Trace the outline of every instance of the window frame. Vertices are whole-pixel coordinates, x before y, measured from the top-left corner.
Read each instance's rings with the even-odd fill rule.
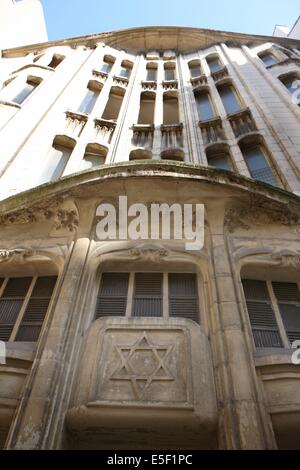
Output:
[[[161,271],[157,270],[153,271],[141,268],[136,270],[117,270],[111,269],[113,270],[106,269],[103,271],[99,271],[95,278],[95,294],[92,313],[92,322],[96,321],[97,319],[95,315],[98,295],[102,280],[102,275],[106,273],[129,273],[128,281],[127,296],[125,315],[119,318],[134,319],[157,318],[161,318],[165,320],[170,320],[183,317],[170,316],[169,312],[170,310],[169,287],[169,274],[192,274],[195,276],[195,280],[197,300],[197,310],[198,318],[197,325],[205,325],[201,314],[203,301],[202,295],[203,295],[200,285],[199,273],[194,271],[174,271],[170,270],[166,271],[162,270]],[[162,315],[157,317],[139,316],[133,316],[135,283],[135,274],[139,273],[145,273],[162,274]],[[98,318],[109,318],[109,316],[99,316]]]
[[[31,300],[34,289],[39,278],[49,276],[35,276],[25,275],[21,278],[25,277],[32,278],[30,283],[26,294],[23,299],[21,308],[17,316],[11,333],[7,342],[17,342],[24,343],[24,341],[19,341],[16,339],[18,334],[30,300]],[[39,337],[40,337],[46,318],[48,314],[57,285],[58,275],[48,275],[51,276],[56,276],[56,281],[53,290],[50,297],[49,304],[45,313],[44,319],[39,333]],[[17,279],[21,277],[2,276],[3,280],[4,279],[0,288],[0,299],[3,299],[3,294],[8,283],[10,279]],[[35,344],[39,341],[38,337],[37,341],[29,342]]]
[[[255,351],[264,351],[272,349],[272,351],[278,351],[291,350],[293,349],[291,345],[284,325],[283,318],[280,311],[279,300],[276,296],[272,283],[276,281],[269,279],[250,279],[246,277],[241,277],[242,294],[244,299],[246,312],[252,339],[253,347]],[[244,289],[242,284],[242,280],[252,280],[264,282],[266,284],[267,290],[269,297],[269,301],[274,314],[275,319],[278,327],[278,330],[282,344],[282,347],[271,348],[269,347],[257,347],[255,344],[252,325],[251,325],[249,313],[247,306],[247,300]],[[300,282],[296,281],[291,281],[292,283],[297,285],[299,292],[300,290]],[[293,302],[296,303],[296,301]]]

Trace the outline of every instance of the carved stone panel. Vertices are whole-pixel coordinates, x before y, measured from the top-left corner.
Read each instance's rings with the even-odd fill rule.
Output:
[[[117,401],[168,402],[187,402],[189,381],[187,364],[190,360],[186,345],[186,335],[183,330],[141,328],[143,329],[107,329],[104,340],[101,361],[102,365],[99,371],[99,386],[96,399]]]

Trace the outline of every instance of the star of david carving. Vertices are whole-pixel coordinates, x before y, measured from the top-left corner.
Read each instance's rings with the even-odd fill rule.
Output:
[[[173,349],[173,345],[154,345],[149,339],[145,331],[138,340],[131,346],[114,345],[120,359],[121,363],[111,376],[109,380],[127,381],[131,382],[134,393],[138,399],[142,399],[153,382],[158,381],[171,381],[175,380],[173,376],[166,365],[165,361]]]

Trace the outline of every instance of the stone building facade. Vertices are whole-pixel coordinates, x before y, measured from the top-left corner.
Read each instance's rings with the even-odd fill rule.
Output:
[[[191,28],[155,27],[119,31],[3,50],[0,62],[2,85],[0,93],[0,338],[7,357],[0,366],[0,442],[4,449],[181,449],[283,449],[300,447],[300,366],[292,361],[294,341],[300,340],[300,111],[297,99],[300,75],[300,40],[287,38],[257,36]],[[102,241],[97,238],[97,207],[102,203],[118,205],[119,195],[128,196],[128,204],[205,204],[205,240],[201,251],[186,251],[185,240],[123,239]]]

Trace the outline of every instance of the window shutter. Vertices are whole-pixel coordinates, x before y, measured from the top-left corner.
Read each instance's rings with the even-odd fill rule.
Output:
[[[163,275],[160,273],[135,273],[135,287],[134,291],[133,312],[133,316],[138,317],[162,317],[162,291]]]
[[[129,273],[103,273],[99,290],[98,295],[95,312],[95,319],[107,316],[125,316],[126,310],[128,289]]]
[[[291,344],[296,340],[300,340],[300,293],[298,287],[296,283],[290,283],[272,282],[274,292],[278,301],[280,311],[287,335],[289,340]]]
[[[280,348],[283,346],[276,319],[268,293],[267,286],[265,281],[247,280],[242,280],[249,316],[256,348]]]
[[[36,281],[33,291],[27,306],[20,326],[16,337],[16,341],[20,341],[33,342],[37,341],[46,315],[53,291],[56,283],[57,277],[55,276],[50,276],[46,277],[39,277]]]
[[[23,303],[25,297],[27,293],[32,280],[32,278],[11,278],[8,282],[0,299],[0,340],[5,341],[9,341],[11,334]]]
[[[196,274],[175,274],[169,274],[169,313],[170,317],[176,317],[187,318],[199,323],[198,298],[197,291]]]

